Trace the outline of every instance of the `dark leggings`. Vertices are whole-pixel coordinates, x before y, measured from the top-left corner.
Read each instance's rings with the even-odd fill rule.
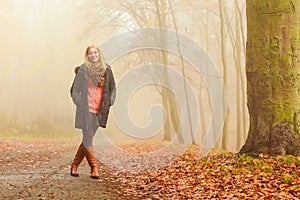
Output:
[[[99,126],[98,123],[97,118],[95,113],[93,113],[89,112],[88,129],[83,129],[83,136],[82,140],[83,144],[85,147],[89,147],[93,145],[93,138]]]

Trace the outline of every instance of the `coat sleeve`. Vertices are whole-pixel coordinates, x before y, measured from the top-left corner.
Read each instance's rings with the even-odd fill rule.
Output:
[[[84,76],[84,71],[82,67],[80,67],[73,83],[72,95],[72,99],[76,106],[79,106],[83,104],[82,90],[83,86]]]
[[[75,76],[70,89],[70,94],[72,98],[72,96],[74,84],[75,79],[79,70],[80,66],[77,66],[74,71],[75,72]]]
[[[112,106],[114,104],[116,96],[116,89],[114,76],[112,71],[110,67],[110,71],[111,75],[109,79],[109,86],[110,102],[110,106]]]

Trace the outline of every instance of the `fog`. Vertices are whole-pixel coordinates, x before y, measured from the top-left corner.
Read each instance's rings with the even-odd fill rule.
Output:
[[[60,122],[64,122],[64,126],[73,127],[73,118],[74,106],[71,100],[69,90],[74,77],[74,68],[83,62],[83,56],[86,45],[95,44],[99,45],[113,36],[123,32],[141,27],[145,28],[157,27],[157,20],[137,6],[135,13],[129,5],[138,5],[137,1],[118,1],[56,0],[0,0],[0,22],[1,26],[0,49],[1,66],[0,81],[0,96],[1,106],[0,111],[2,120],[8,116],[17,114],[23,120],[30,120],[37,117],[46,116]],[[222,73],[222,65],[221,61],[218,5],[217,1],[173,1],[174,16],[173,20],[170,12],[167,16],[167,28],[173,29],[176,27],[178,31],[196,42],[204,48]],[[144,126],[152,122],[148,111],[152,104],[157,104],[161,102],[160,91],[153,87],[139,89],[141,95],[133,96],[130,102],[134,102],[134,106],[130,104],[129,109],[132,121],[140,126]],[[208,91],[200,75],[195,72],[191,67],[186,67],[187,79],[192,88],[197,91],[198,101],[202,100],[205,112],[210,116],[210,103]],[[148,60],[153,63],[153,59],[135,61],[134,57],[120,58],[111,63],[117,83],[125,73]],[[229,102],[233,109],[235,105],[235,67],[229,65],[233,63],[232,53],[228,53],[229,73],[233,77],[229,78]],[[176,66],[180,60],[169,55],[170,66],[180,73],[180,66]],[[121,130],[109,119],[110,126],[115,130]],[[206,124],[206,130],[211,120],[207,118],[202,123]],[[235,122],[231,123],[231,131],[235,131]],[[145,8],[151,4],[146,1],[141,8]],[[229,8],[234,1],[226,1]],[[244,14],[244,3],[241,3],[242,13]],[[135,58],[145,54],[145,53],[135,55]],[[230,113],[235,119],[235,111]],[[198,94],[199,90],[203,90],[202,94]],[[177,26],[173,24],[176,19]],[[227,12],[231,14],[232,9]],[[229,42],[231,37],[227,36]]]
[[[71,72],[75,65],[79,63],[82,58],[82,46],[73,36],[76,29],[72,21],[72,12],[66,7],[61,4],[64,1],[40,1],[36,0],[24,1],[2,1],[0,10],[1,19],[1,38],[0,43],[2,67],[2,71],[0,81],[1,103],[2,110],[15,110],[23,115],[27,117],[37,112],[44,112],[50,114],[59,112],[59,116],[67,117],[70,112],[70,99],[67,91],[73,75]]]

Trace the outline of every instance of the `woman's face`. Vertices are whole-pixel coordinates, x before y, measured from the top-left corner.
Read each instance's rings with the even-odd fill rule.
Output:
[[[100,56],[98,50],[94,48],[90,48],[87,55],[88,60],[92,63],[93,63],[93,64],[98,62],[100,58]]]

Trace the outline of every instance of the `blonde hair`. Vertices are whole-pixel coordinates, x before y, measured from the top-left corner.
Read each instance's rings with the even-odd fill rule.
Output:
[[[104,69],[104,73],[106,70],[105,58],[102,52],[98,46],[91,44],[93,45],[90,45],[86,48],[84,56],[84,60],[86,65],[87,65],[87,67],[91,66],[91,64],[89,60],[88,59],[88,53],[91,48],[93,48],[97,50],[99,54],[99,60],[96,65],[98,67],[100,67]]]

